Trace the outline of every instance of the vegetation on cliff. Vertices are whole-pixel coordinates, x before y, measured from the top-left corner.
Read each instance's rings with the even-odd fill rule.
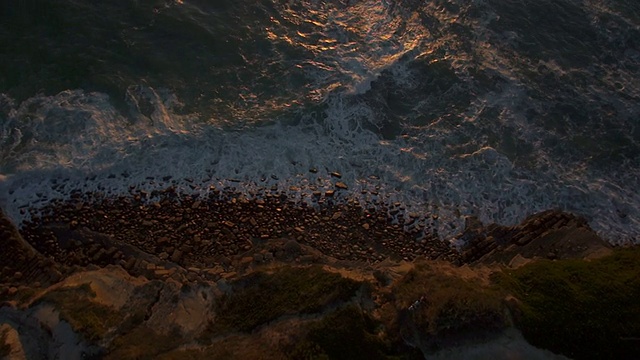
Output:
[[[601,359],[605,358],[626,359],[638,358],[640,354],[640,306],[638,302],[640,298],[640,248],[617,250],[610,256],[590,261],[576,259],[558,261],[542,260],[534,262],[517,269],[504,271],[496,278],[499,285],[513,293],[518,300],[515,313],[516,324],[528,341],[532,344],[577,359]]]
[[[373,318],[356,304],[350,304],[331,313],[320,320],[307,325],[306,335],[296,343],[295,347],[287,350],[287,357],[293,359],[346,359],[353,360],[364,359],[368,360],[397,359],[419,359],[423,356],[416,350],[412,351],[406,347],[401,353],[381,332],[381,323]]]
[[[402,277],[392,289],[395,307],[395,323],[398,328],[399,335],[423,349],[434,351],[446,346],[456,344],[463,339],[494,334],[507,326],[503,302],[504,294],[499,290],[474,278],[466,279],[455,273],[443,273],[441,268],[425,261],[417,263],[415,267]]]
[[[301,268],[285,267],[270,274],[265,272],[257,272],[236,281],[231,286],[236,289],[230,294],[225,296],[218,304],[218,316],[208,329],[214,334],[232,331],[249,332],[258,326],[285,315],[317,313],[327,306],[346,301],[353,297],[361,284],[353,280],[344,278],[338,274],[327,272],[318,267]]]
[[[486,343],[501,337],[514,324],[530,344],[577,359],[607,358],[640,359],[640,247],[613,250],[578,220],[564,215],[546,213],[512,228],[492,228],[504,244],[485,251],[489,236],[472,248],[476,251],[467,265],[418,257],[412,261],[387,259],[376,262],[339,260],[293,240],[254,242],[250,252],[225,258],[214,268],[170,266],[140,251],[131,254],[137,265],[131,267],[116,265],[88,268],[65,268],[34,253],[4,267],[3,274],[11,274],[0,287],[0,298],[6,308],[0,320],[24,336],[46,339],[53,350],[83,352],[100,359],[222,359],[245,358],[284,359],[410,359],[437,356],[439,351]],[[82,344],[61,347],[47,326],[26,327],[12,322],[19,318],[38,324],[41,307],[56,311],[50,313],[69,323]],[[0,333],[0,355],[16,350],[16,346],[5,343],[6,333]],[[57,269],[65,270],[52,278],[44,275]],[[489,228],[470,228],[477,236]],[[47,358],[49,349],[34,349]],[[12,241],[15,247],[25,246],[23,241]]]
[[[92,300],[96,295],[88,284],[84,284],[76,287],[61,288],[48,292],[31,306],[33,307],[43,303],[52,304],[60,314],[60,318],[68,322],[76,332],[83,334],[89,341],[100,341],[111,329],[116,327],[123,322],[125,316],[118,311],[96,302]]]

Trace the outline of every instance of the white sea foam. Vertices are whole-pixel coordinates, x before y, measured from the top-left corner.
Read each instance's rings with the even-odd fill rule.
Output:
[[[530,123],[522,112],[529,108],[541,113],[551,104],[532,100],[516,69],[517,55],[507,56],[498,50],[495,39],[505,43],[516,41],[517,33],[493,34],[487,26],[498,16],[487,7],[477,20],[466,20],[441,9],[438,4],[424,4],[440,25],[467,21],[477,36],[471,51],[463,50],[456,35],[433,28],[412,10],[378,1],[363,1],[344,7],[325,2],[309,2],[299,11],[282,4],[281,15],[291,23],[307,25],[290,27],[274,22],[267,32],[269,40],[303,47],[314,55],[312,59],[296,63],[312,81],[306,97],[327,103],[321,118],[303,116],[295,127],[282,122],[245,129],[224,129],[198,116],[176,114],[178,99],[169,92],[142,86],[131,87],[126,94],[134,115],[122,116],[112,105],[106,95],[75,90],[52,96],[36,96],[13,108],[0,121],[0,203],[16,221],[23,218],[20,207],[41,206],[55,198],[65,198],[74,189],[120,194],[127,193],[132,185],[149,190],[170,185],[162,179],[170,175],[182,191],[208,192],[209,187],[233,186],[250,194],[257,187],[288,189],[292,184],[303,189],[297,196],[302,201],[315,188],[334,188],[329,171],[341,172],[352,196],[364,201],[382,200],[403,203],[407,211],[439,217],[424,216],[418,221],[437,230],[444,239],[461,232],[465,216],[475,215],[485,222],[516,224],[529,214],[555,207],[585,216],[595,230],[614,243],[640,242],[640,169],[637,159],[629,159],[617,169],[598,169],[576,161],[563,161],[544,146],[549,131]],[[469,78],[469,67],[476,66],[501,79],[500,88],[475,95],[458,124],[447,124],[448,119],[435,118],[431,124],[413,127],[406,135],[387,141],[369,130],[379,119],[376,109],[354,99],[366,94],[384,71],[388,71],[395,85],[408,93],[424,80],[406,68],[412,62],[446,61],[461,79]],[[516,165],[515,155],[503,153],[483,138],[484,126],[505,137],[505,128],[532,147],[535,166]],[[607,73],[601,78],[611,89],[621,85],[629,95],[638,94],[633,74],[620,77]],[[601,91],[598,96],[614,105],[619,114],[630,117],[638,113],[638,105]],[[483,109],[500,109],[490,124],[478,125]],[[552,62],[540,63],[560,78],[564,70]],[[374,190],[380,195],[362,194],[360,190]],[[465,145],[457,141],[461,136],[470,139]],[[456,92],[461,85],[455,83],[448,91]],[[441,95],[428,93],[426,99]],[[413,103],[418,112],[425,109]],[[318,174],[307,171],[317,167]]]
[[[421,222],[436,229],[442,238],[449,238],[462,230],[465,215],[477,215],[482,221],[513,225],[532,213],[550,208],[559,208],[575,212],[588,218],[595,229],[612,242],[640,241],[634,234],[640,233],[639,196],[639,170],[631,165],[620,172],[600,173],[592,169],[566,168],[549,160],[544,167],[529,169],[515,166],[505,155],[486,145],[469,153],[449,155],[446,134],[429,128],[413,136],[384,141],[360,123],[372,114],[371,109],[362,104],[347,103],[343,97],[331,98],[323,121],[304,119],[296,127],[278,123],[244,130],[229,131],[207,125],[190,116],[176,115],[171,107],[173,97],[146,87],[135,94],[138,99],[152,104],[153,110],[149,116],[132,121],[117,112],[104,94],[67,91],[54,96],[39,96],[28,100],[2,120],[1,205],[17,222],[23,219],[20,208],[28,206],[38,207],[55,198],[66,198],[72,190],[99,191],[115,195],[127,193],[132,185],[151,190],[169,185],[162,177],[172,176],[182,192],[207,192],[210,186],[221,188],[230,185],[249,194],[257,187],[276,187],[285,190],[293,185],[301,187],[300,199],[314,190],[334,188],[329,172],[340,172],[353,197],[366,201],[375,199],[371,193],[363,195],[360,190],[378,190],[378,198],[390,202],[401,201],[408,211],[421,214]],[[545,163],[544,152],[539,152],[541,162]],[[318,168],[318,174],[309,172],[309,168]],[[430,214],[438,214],[435,221]]]

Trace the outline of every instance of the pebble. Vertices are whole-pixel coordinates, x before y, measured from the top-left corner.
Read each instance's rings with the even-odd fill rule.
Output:
[[[344,182],[337,182],[335,185],[335,187],[341,189],[346,189],[344,190],[348,189],[348,187]]]
[[[171,261],[175,262],[179,262],[182,258],[183,252],[180,250],[175,250],[171,256]]]

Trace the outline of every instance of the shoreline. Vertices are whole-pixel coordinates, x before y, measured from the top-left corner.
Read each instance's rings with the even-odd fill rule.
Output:
[[[221,258],[238,255],[267,240],[286,238],[314,248],[326,255],[337,259],[375,263],[390,257],[408,261],[420,256],[430,259],[457,260],[457,253],[448,243],[439,240],[432,230],[420,223],[417,214],[403,214],[398,206],[387,207],[381,204],[376,207],[366,207],[355,201],[344,198],[333,191],[315,195],[315,207],[289,199],[285,193],[268,193],[262,198],[249,200],[239,193],[214,191],[207,197],[177,193],[171,188],[159,194],[136,192],[126,197],[104,197],[91,193],[78,195],[67,201],[53,203],[31,214],[31,220],[23,221],[20,231],[26,240],[41,252],[51,255],[63,263],[74,258],[75,243],[49,241],[52,231],[62,238],[62,233],[70,231],[89,231],[110,236],[115,241],[132,245],[163,260],[169,259],[187,266],[206,266],[221,262]],[[158,201],[148,201],[154,197]]]
[[[385,353],[412,356],[444,354],[475,346],[496,346],[500,354],[500,340],[516,326],[525,336],[507,336],[509,344],[518,344],[523,354],[540,353],[541,358],[560,358],[542,348],[566,354],[569,350],[551,345],[522,321],[523,311],[520,300],[532,301],[510,287],[515,275],[530,268],[564,266],[576,258],[587,267],[621,255],[591,230],[584,219],[570,214],[551,210],[532,215],[516,226],[486,225],[470,217],[459,240],[468,243],[461,252],[434,237],[428,238],[413,225],[417,220],[409,215],[401,226],[385,213],[324,194],[322,207],[298,206],[286,197],[270,195],[256,201],[222,192],[206,199],[169,191],[158,202],[148,202],[139,194],[126,197],[104,197],[78,193],[72,201],[51,203],[18,230],[3,214],[0,229],[6,236],[3,246],[0,292],[4,316],[25,316],[37,322],[39,312],[52,306],[60,310],[58,324],[70,324],[77,339],[67,350],[78,353],[85,351],[107,358],[129,358],[120,354],[123,344],[132,351],[183,354],[179,344],[196,344],[193,351],[207,358],[220,346],[232,346],[233,352],[240,351],[233,339],[261,341],[260,345],[246,348],[297,357],[297,339],[324,345],[323,338],[339,330],[322,324],[352,325],[353,316],[366,318],[385,329],[375,347]],[[166,336],[168,349],[145,350],[145,343],[136,334],[152,339]],[[287,339],[284,345],[274,345],[269,341],[274,332]],[[48,336],[40,330],[30,329],[26,336]],[[371,347],[366,341],[355,346],[362,350]],[[12,342],[11,350],[22,349],[20,342]],[[349,330],[375,335],[366,328]],[[335,349],[332,340],[321,351]],[[17,333],[19,325],[6,328]],[[554,293],[548,301],[555,305]]]
[[[128,196],[111,196],[96,192],[72,192],[68,200],[54,200],[44,207],[22,211],[31,218],[19,224],[20,236],[38,253],[65,268],[61,273],[69,273],[88,266],[120,266],[133,275],[162,278],[173,275],[176,269],[192,269],[191,279],[216,280],[247,266],[257,266],[285,258],[286,246],[306,249],[301,256],[286,259],[304,263],[316,263],[322,258],[337,262],[355,262],[369,266],[386,261],[442,260],[454,265],[499,263],[505,265],[525,263],[537,258],[557,259],[597,257],[609,253],[614,246],[598,237],[583,218],[557,210],[549,210],[531,215],[519,224],[512,226],[484,224],[474,217],[466,217],[464,231],[453,238],[441,240],[425,219],[437,222],[437,215],[407,212],[400,202],[389,205],[379,201],[365,205],[353,199],[341,188],[313,193],[310,205],[289,192],[272,189],[248,199],[242,192],[229,188],[222,190],[211,188],[207,195],[181,193],[174,186],[158,191],[149,192],[131,187]]]

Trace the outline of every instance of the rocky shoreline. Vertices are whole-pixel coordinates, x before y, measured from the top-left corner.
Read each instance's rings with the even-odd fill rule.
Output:
[[[271,239],[288,239],[313,248],[334,259],[375,263],[388,258],[410,261],[419,256],[435,260],[458,261],[458,252],[417,223],[417,216],[403,216],[398,205],[390,209],[384,206],[366,208],[353,201],[339,201],[333,193],[319,196],[320,204],[314,207],[298,204],[288,199],[285,194],[267,194],[261,199],[249,200],[238,194],[217,192],[206,198],[175,193],[172,189],[162,192],[162,198],[148,202],[146,193],[136,193],[128,197],[106,198],[91,194],[79,195],[66,202],[54,203],[31,215],[31,220],[24,223],[21,229],[24,238],[41,253],[54,258],[56,262],[70,266],[118,264],[129,270],[134,267],[133,260],[141,257],[130,248],[131,246],[164,262],[169,262],[187,268],[210,268],[227,265],[231,262],[230,258],[250,253],[253,248]],[[264,262],[279,256],[279,252],[261,253]]]
[[[23,223],[19,231],[3,214],[0,220],[3,250],[0,255],[1,334],[15,358],[38,356],[109,358],[156,358],[161,352],[144,341],[166,341],[167,359],[192,358],[253,357],[258,348],[263,359],[303,358],[310,354],[329,354],[329,359],[352,350],[350,346],[337,352],[326,339],[326,330],[357,320],[363,327],[347,331],[363,334],[355,343],[374,349],[374,358],[418,358],[447,349],[494,340],[517,342],[522,351],[535,353],[538,358],[563,358],[534,348],[509,330],[522,314],[521,304],[511,294],[507,271],[544,260],[595,259],[609,256],[616,251],[590,229],[584,218],[553,210],[533,215],[514,227],[483,223],[468,216],[465,231],[452,241],[443,242],[422,220],[430,214],[405,214],[400,204],[367,207],[334,193],[318,194],[312,206],[297,203],[284,193],[268,193],[251,200],[232,192],[214,192],[206,198],[178,193],[171,188],[158,193],[133,192],[128,197],[107,197],[94,193],[77,193],[69,200],[29,211],[30,220]],[[29,348],[25,336],[52,342],[49,350]],[[63,331],[76,345],[56,344],[56,331]],[[376,334],[365,325],[372,321],[384,332]],[[461,249],[451,247],[454,242],[467,244]],[[195,353],[179,349],[186,343]],[[499,286],[493,283],[496,276],[505,283]],[[57,325],[46,325],[52,315]],[[49,326],[49,333],[37,329]],[[178,322],[182,330],[175,334]]]

